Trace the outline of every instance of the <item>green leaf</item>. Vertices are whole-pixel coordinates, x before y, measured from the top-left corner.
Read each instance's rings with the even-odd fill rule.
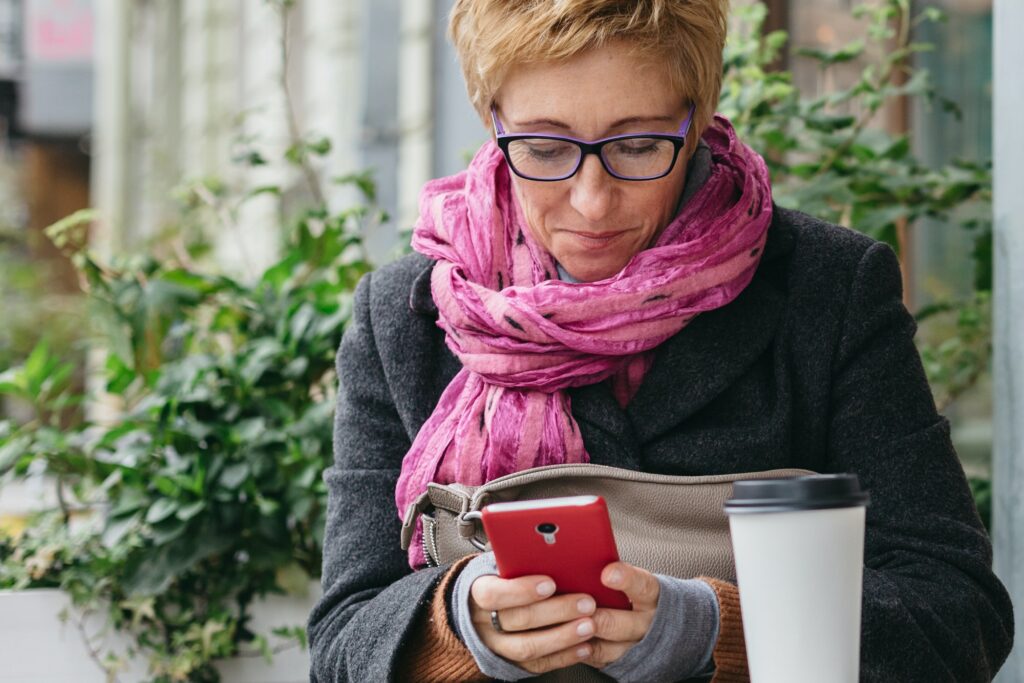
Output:
[[[161,546],[172,542],[182,537],[188,531],[189,525],[173,516],[166,519],[152,526],[148,533],[149,539],[154,546]]]
[[[246,199],[263,195],[281,196],[282,192],[280,187],[276,185],[265,185],[263,186],[259,186],[250,190],[246,195]]]
[[[160,493],[169,498],[175,498],[180,495],[181,489],[179,485],[173,478],[166,476],[158,476],[153,480],[153,484]]]
[[[155,524],[164,520],[177,512],[179,508],[179,503],[175,500],[167,498],[159,498],[152,504],[147,512],[145,519],[146,523],[151,524]]]
[[[93,209],[81,209],[45,228],[44,233],[59,249],[72,246],[75,242],[84,246],[86,239],[85,232],[89,225],[98,218],[98,212]]]
[[[365,171],[363,172],[344,175],[335,177],[332,182],[341,185],[352,185],[359,189],[366,201],[371,203],[375,203],[377,198],[376,187],[376,183],[373,177],[373,171]]]
[[[129,597],[152,595],[158,595],[166,591],[174,580],[193,567],[200,561],[223,551],[231,546],[234,537],[218,531],[209,525],[203,525],[192,533],[179,537],[155,550],[147,548],[136,552],[127,565],[124,586]]]
[[[200,500],[193,503],[183,506],[176,512],[176,516],[179,520],[186,521],[190,520],[201,512],[206,508],[206,501]]]
[[[35,346],[25,362],[23,372],[25,388],[32,399],[39,399],[39,393],[52,363],[47,342],[43,341]]]
[[[126,536],[132,531],[138,529],[140,525],[141,518],[140,514],[128,515],[130,516],[113,517],[108,520],[101,537],[101,541],[104,546],[109,549],[114,547]]]
[[[856,120],[855,116],[843,115],[830,115],[821,114],[806,117],[803,122],[809,129],[828,133],[848,128],[855,124]]]
[[[258,509],[262,515],[270,517],[275,515],[280,508],[280,504],[276,501],[262,497],[258,497],[256,501]]]
[[[819,62],[819,65],[823,67],[855,60],[863,54],[865,48],[865,44],[863,40],[857,40],[837,50],[832,51],[814,48],[801,48],[795,51],[797,55],[807,57]]]
[[[229,490],[236,490],[246,481],[250,474],[250,465],[244,461],[227,466],[221,473],[219,479],[221,486]]]
[[[262,435],[267,431],[267,424],[264,418],[258,417],[240,421],[237,425],[235,431],[238,443],[244,444],[251,444],[261,440]]]
[[[332,150],[332,145],[330,139],[326,137],[322,137],[307,144],[307,148],[316,155],[323,156],[328,154]]]
[[[292,344],[296,345],[302,341],[307,329],[313,323],[316,316],[316,311],[309,303],[303,302],[295,312],[291,318],[289,325],[289,334]]]
[[[280,357],[284,352],[284,348],[276,339],[258,339],[251,346],[240,370],[241,377],[247,386],[255,386],[267,371],[278,366]]]
[[[248,150],[234,156],[231,160],[237,163],[253,167],[262,166],[267,164],[265,157],[259,152],[255,150]]]
[[[30,435],[21,435],[8,440],[0,441],[0,474],[11,468],[21,458],[31,454],[30,449],[34,442]]]

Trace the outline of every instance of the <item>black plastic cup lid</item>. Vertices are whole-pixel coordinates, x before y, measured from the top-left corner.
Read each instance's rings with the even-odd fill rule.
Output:
[[[725,511],[730,514],[780,512],[865,506],[869,504],[869,494],[861,489],[856,474],[828,474],[824,475],[812,475],[790,478],[736,481],[733,485],[732,497],[724,503]]]

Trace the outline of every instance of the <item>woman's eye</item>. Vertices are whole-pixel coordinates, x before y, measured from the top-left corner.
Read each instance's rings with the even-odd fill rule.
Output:
[[[546,143],[528,143],[527,150],[531,157],[539,161],[558,160],[562,159],[574,153],[572,149],[573,146],[565,143],[555,142],[550,142]]]
[[[612,153],[633,156],[640,156],[658,153],[658,141],[649,139],[633,139],[616,142],[613,145]]]

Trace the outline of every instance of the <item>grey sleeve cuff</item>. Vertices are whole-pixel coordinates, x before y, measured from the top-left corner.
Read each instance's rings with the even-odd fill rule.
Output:
[[[621,683],[654,683],[678,681],[710,672],[712,667],[712,655],[719,631],[719,609],[716,595],[708,583],[695,579],[685,580],[657,574],[660,585],[660,593],[654,619],[646,636],[617,661],[601,670]]]
[[[469,602],[470,596],[470,588],[474,580],[485,575],[498,575],[493,553],[487,552],[476,557],[464,567],[457,578],[453,591],[451,608],[458,633],[483,674],[501,680],[514,681],[534,676],[530,672],[517,666],[488,649],[480,638],[472,621]]]

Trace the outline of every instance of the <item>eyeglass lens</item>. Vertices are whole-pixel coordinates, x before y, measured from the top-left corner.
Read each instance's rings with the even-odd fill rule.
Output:
[[[664,175],[672,166],[675,155],[675,146],[671,141],[658,138],[637,137],[610,141],[602,147],[601,155],[607,167],[616,175],[624,178],[641,179]],[[573,173],[579,165],[582,149],[571,141],[541,138],[525,138],[512,141],[508,147],[509,161],[517,173],[533,178],[544,179],[562,178]]]

